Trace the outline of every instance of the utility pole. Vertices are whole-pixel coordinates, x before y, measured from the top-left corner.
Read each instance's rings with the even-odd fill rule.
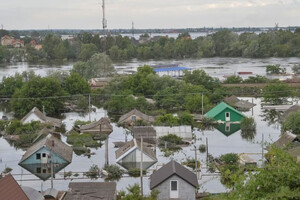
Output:
[[[252,108],[252,117],[254,115],[253,106]],[[252,97],[252,104],[254,104],[254,101]]]
[[[264,133],[262,133],[262,164],[263,166],[264,158]]]
[[[140,175],[141,189],[141,195],[143,198],[143,136],[141,136],[141,155],[140,170]]]
[[[50,155],[51,161],[50,159],[51,164],[50,162],[51,166],[51,189],[53,189],[53,162],[52,153],[52,149],[50,149]]]
[[[199,178],[198,175],[198,168],[197,164],[198,166],[197,159],[197,153],[196,140],[195,141],[194,149],[195,153],[195,167],[197,180]]]
[[[90,93],[88,97],[89,99],[88,98],[89,106],[88,104],[89,108],[89,121],[91,121],[91,113],[90,115],[91,110],[90,97]]]
[[[43,114],[46,115],[45,110],[45,106],[43,105],[42,109],[43,107]]]
[[[206,162],[208,166],[208,138],[206,136]]]
[[[202,95],[202,103],[201,101],[202,105],[202,117],[204,112],[203,110],[203,106],[204,108],[203,103],[204,96],[203,98],[203,92]]]
[[[109,164],[108,148],[108,142],[109,134],[107,134],[105,141],[105,166],[108,166]],[[102,132],[102,127],[100,123],[100,135]]]

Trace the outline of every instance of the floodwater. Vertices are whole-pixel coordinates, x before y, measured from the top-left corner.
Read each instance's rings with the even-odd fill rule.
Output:
[[[216,157],[226,153],[247,153],[260,164],[262,155],[262,135],[264,135],[264,143],[271,143],[277,140],[280,135],[280,126],[277,124],[269,125],[269,121],[264,121],[262,110],[260,104],[261,99],[253,99],[254,103],[257,104],[252,110],[244,113],[247,116],[252,116],[252,112],[257,125],[257,132],[252,141],[243,139],[240,129],[228,136],[216,129],[205,131],[194,131],[197,138],[196,143],[197,148],[201,144],[205,144],[206,137],[208,141],[208,152]],[[45,190],[50,187],[50,180],[42,181],[28,171],[20,167],[18,163],[25,151],[11,147],[5,139],[0,138],[0,171],[4,171],[5,167],[9,167],[13,169],[12,173],[20,185],[27,186],[40,190]],[[90,150],[96,154],[89,158],[85,156],[77,156],[74,152],[72,163],[55,176],[54,183],[54,188],[61,190],[67,190],[69,181],[92,181],[89,179],[80,179],[66,180],[63,179],[63,172],[83,172],[88,171],[91,165],[95,164],[102,168],[104,165],[104,154],[105,156],[104,147]],[[214,193],[223,192],[227,190],[219,181],[219,177],[207,172],[205,167],[206,153],[201,153],[197,150],[197,158],[202,162],[201,177],[199,181],[201,185],[200,192],[206,191]],[[182,163],[187,157],[194,158],[195,154],[193,145],[181,148],[182,150],[166,158],[159,148],[157,148],[156,154],[159,161],[148,170],[148,176],[156,168],[168,162],[172,159]],[[89,118],[89,114],[65,113],[65,118],[63,121],[66,125],[67,130],[70,130],[76,120],[98,120],[102,117],[107,116],[107,112],[102,109],[96,109],[96,111],[91,113]],[[116,148],[114,148],[113,142],[118,141],[125,141],[124,129],[113,124],[114,130],[109,137],[109,160],[110,164],[115,164],[115,154]],[[139,183],[140,178],[125,177],[118,181],[117,186],[117,190],[126,190],[129,184]],[[144,177],[144,190],[146,194],[150,194],[149,185],[149,177]],[[253,98],[243,98],[241,99],[252,101]],[[101,178],[95,181],[103,181]],[[66,141],[65,136],[62,141]],[[81,178],[82,176],[77,177]]]
[[[225,77],[236,74],[239,72],[251,72],[254,74],[250,76],[261,75],[266,76],[266,66],[280,64],[284,68],[286,68],[286,71],[289,75],[292,71],[291,69],[295,64],[300,63],[300,58],[293,57],[291,58],[270,58],[262,59],[240,58],[226,58],[217,57],[213,58],[192,59],[168,60],[149,60],[145,61],[134,59],[130,61],[119,63],[113,63],[118,73],[122,74],[123,73],[128,74],[135,73],[139,66],[147,65],[170,64],[177,64],[180,66],[191,68],[192,70],[201,69],[205,70],[210,76],[216,77],[222,80],[226,78]],[[27,63],[15,63],[17,64],[0,65],[0,80],[1,82],[4,76],[13,76],[16,72],[21,73],[25,71],[33,71],[37,74],[42,76],[46,76],[49,72],[54,71],[70,71],[73,65],[72,63],[60,66],[36,65],[30,65]],[[289,76],[285,76],[283,77],[269,77],[272,78],[279,78],[284,79]],[[243,75],[242,78],[247,78],[248,76]]]

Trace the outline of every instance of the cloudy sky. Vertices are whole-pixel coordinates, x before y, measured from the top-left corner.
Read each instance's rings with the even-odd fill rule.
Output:
[[[269,26],[275,26],[275,22],[279,22],[279,26],[300,26],[300,0],[106,0],[106,11],[108,24],[108,28],[130,28],[133,20],[136,28],[165,28],[212,27],[244,27],[253,26],[260,27]],[[0,0],[0,24],[3,24],[5,29],[46,29],[49,27],[51,29],[94,29],[101,28],[101,20],[102,16],[101,5],[102,0]]]

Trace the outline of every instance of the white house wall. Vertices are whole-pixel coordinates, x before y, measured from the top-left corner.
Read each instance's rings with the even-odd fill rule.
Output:
[[[43,123],[45,122],[39,118],[36,114],[32,113],[24,120],[24,123],[29,123],[33,121],[39,121]]]
[[[154,126],[155,131],[156,129],[156,134],[157,138],[168,135],[169,134],[173,134],[178,136],[184,139],[192,139],[192,130],[191,126],[175,126],[171,127],[163,126]]]

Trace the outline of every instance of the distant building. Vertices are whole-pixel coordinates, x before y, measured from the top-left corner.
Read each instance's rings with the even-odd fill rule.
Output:
[[[115,152],[116,156],[116,162],[120,165],[126,169],[138,168],[140,167],[141,157],[141,144],[138,140],[134,139],[131,141],[126,143],[120,148]],[[154,151],[146,146],[146,143],[143,143],[143,151],[142,149],[143,155],[143,169],[147,169],[157,162],[157,159]]]
[[[14,37],[13,37],[6,35],[2,37],[1,38],[1,45],[4,46],[13,46],[14,41]]]
[[[66,195],[63,199],[64,200],[96,200],[100,199],[107,200],[116,200],[117,198],[116,182],[70,182],[69,185],[69,190]]]
[[[149,116],[136,109],[133,110],[121,116],[118,122],[120,124],[126,124],[133,125],[139,120],[143,121],[149,125],[155,122],[155,117],[151,116]]]
[[[150,177],[150,191],[155,189],[159,191],[158,200],[167,200],[171,199],[184,200],[195,200],[196,196],[196,188],[198,187],[198,183],[196,175],[192,172],[180,164],[173,160],[167,164],[162,167],[153,173]]]
[[[82,133],[101,134],[108,135],[112,132],[113,132],[113,128],[108,118],[101,118],[100,120],[93,122],[92,123],[80,126],[79,131]]]
[[[25,123],[29,123],[33,121],[40,121],[41,123],[45,123],[50,124],[55,127],[60,128],[62,125],[62,121],[60,119],[49,117],[44,114],[36,107],[34,107],[30,112],[21,119],[21,122],[25,124]]]
[[[213,119],[217,121],[228,122],[237,122],[242,120],[245,116],[240,112],[227,104],[223,102],[222,102],[216,106],[205,114],[205,118],[206,117]]]
[[[20,186],[16,181],[11,174],[9,174],[3,177],[0,177],[0,199],[7,200],[30,200]]]
[[[165,136],[171,134],[172,134],[187,140],[191,140],[192,138],[192,127],[190,126],[171,126],[173,127],[165,126],[154,126],[154,128],[156,131],[156,135],[157,139],[163,136]]]
[[[106,85],[107,87],[109,80],[110,82],[111,78],[94,78],[90,79],[89,83],[91,88],[94,89],[96,89],[101,88],[101,89],[105,88]]]
[[[31,46],[37,50],[41,50],[43,46],[41,45],[43,44],[39,44],[35,41],[37,40],[31,40],[30,43]]]
[[[18,48],[24,47],[24,41],[23,40],[15,39],[13,43],[13,47]]]
[[[191,69],[192,68],[182,67],[170,67],[166,68],[155,68],[154,70],[157,75],[162,76],[170,76],[175,78],[179,78],[184,76],[184,71],[190,71]]]

